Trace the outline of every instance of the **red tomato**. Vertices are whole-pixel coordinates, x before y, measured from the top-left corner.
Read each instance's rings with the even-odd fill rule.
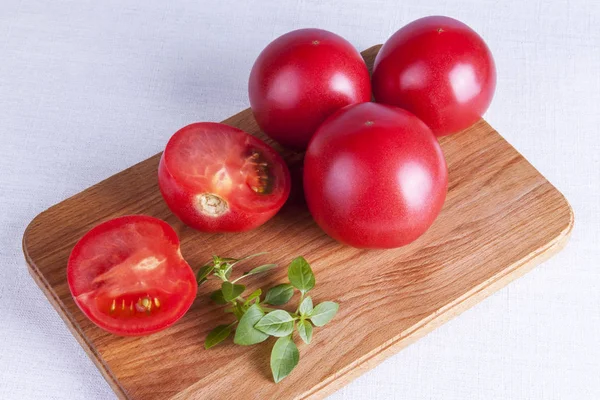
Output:
[[[261,52],[252,69],[249,80],[249,95],[251,107],[258,124],[265,133],[278,142],[285,146],[298,149],[305,149],[311,137],[320,124],[330,115],[346,105],[368,101],[371,97],[370,77],[365,63],[359,52],[347,41],[334,33],[318,29],[300,29],[283,35],[272,42]]]
[[[452,18],[440,16],[433,16],[417,20],[400,29],[388,39],[379,52],[375,60],[372,79],[374,96],[377,102],[394,105],[410,111],[426,123],[438,137],[458,132],[472,125],[484,114],[491,102],[496,84],[496,72],[492,54],[481,37],[466,25]]]
[[[187,312],[196,297],[197,285],[193,271],[181,255],[178,238],[174,230],[165,222],[149,216],[133,215],[113,219],[96,226],[82,237],[71,252],[67,267],[67,277],[69,288],[76,303],[86,316],[99,327],[114,334],[131,336],[149,334],[163,329],[173,324]]]
[[[276,151],[259,139],[241,130],[220,123],[195,123],[182,128],[171,137],[161,158],[158,171],[159,187],[168,206],[183,222],[193,228],[206,232],[237,232],[250,230],[264,223],[277,213],[289,196],[291,183],[290,174],[286,164]]]
[[[395,107],[373,103],[364,103],[344,108],[326,120],[315,134],[309,145],[304,162],[304,187],[307,203],[314,218],[324,231],[338,241],[360,248],[391,248],[405,245],[415,240],[429,228],[441,210],[447,191],[447,169],[444,157],[436,138],[428,127],[411,113]]]

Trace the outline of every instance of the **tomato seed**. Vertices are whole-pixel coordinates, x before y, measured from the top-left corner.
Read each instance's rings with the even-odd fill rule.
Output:
[[[136,311],[141,312],[147,311],[146,310],[146,308],[142,306],[141,301],[137,301],[139,302],[135,304],[135,307]]]
[[[152,305],[152,303],[148,297],[142,299],[142,306],[148,310],[150,310]]]
[[[261,152],[255,149],[251,149],[250,152],[249,160],[253,165],[256,176],[254,178],[259,182],[253,182],[248,186],[255,192],[259,194],[270,194],[273,190],[273,183],[274,177],[272,176],[270,163],[265,159]]]

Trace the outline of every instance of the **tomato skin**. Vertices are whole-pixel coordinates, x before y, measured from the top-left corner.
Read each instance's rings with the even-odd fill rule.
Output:
[[[159,219],[143,215],[129,215],[106,221],[96,226],[86,233],[75,245],[70,255],[67,266],[67,279],[70,290],[75,302],[83,313],[99,327],[111,333],[123,336],[137,336],[150,334],[164,329],[172,325],[186,313],[195,299],[197,292],[197,285],[195,275],[187,262],[182,258],[177,235],[171,226]],[[139,310],[142,304],[135,304],[147,297],[152,307]],[[139,267],[146,260],[145,267]],[[147,261],[156,262],[151,266]],[[116,300],[115,305],[111,306],[111,302]]]
[[[274,216],[285,203],[289,195],[291,184],[289,169],[279,154],[263,141],[243,131],[223,124],[213,123],[195,123],[181,129],[173,135],[161,157],[158,170],[159,187],[165,201],[173,213],[188,226],[204,232],[241,232],[253,229],[261,225]],[[274,193],[262,195],[252,192],[240,182],[232,182],[245,187],[234,190],[214,187],[211,172],[203,182],[196,182],[185,177],[184,170],[197,167],[200,171],[213,166],[212,171],[225,164],[233,180],[240,174],[239,166],[243,164],[244,151],[248,149],[256,149],[269,164],[274,176]],[[222,215],[214,216],[201,212],[198,206],[198,196],[204,193],[215,194],[227,202],[227,209]],[[210,152],[205,159],[181,161],[181,148],[185,151],[187,147],[195,147],[197,152]],[[190,146],[178,144],[187,139]]]
[[[383,45],[375,59],[372,78],[374,96],[377,102],[393,105],[403,108],[413,113],[427,124],[437,137],[458,132],[470,126],[480,119],[491,103],[496,85],[496,70],[491,52],[481,37],[464,23],[448,17],[440,16],[430,16],[413,21],[396,32]]]
[[[315,220],[322,229],[334,239],[354,247],[363,248],[391,248],[403,246],[415,240],[425,232],[433,222],[442,208],[447,190],[447,168],[443,154],[436,138],[427,126],[411,113],[395,107],[373,103],[364,103],[344,108],[326,120],[312,138],[305,156],[304,169],[304,190],[308,206]]]
[[[252,68],[249,80],[249,97],[252,111],[258,124],[265,133],[284,146],[297,149],[305,149],[311,137],[321,123],[331,114],[347,105],[371,100],[371,84],[368,70],[360,53],[345,39],[331,32],[318,29],[301,29],[284,34],[269,44],[260,54]]]

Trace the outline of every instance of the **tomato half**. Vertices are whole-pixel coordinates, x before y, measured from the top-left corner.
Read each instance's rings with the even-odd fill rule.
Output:
[[[304,165],[304,187],[306,200],[313,217],[324,231],[338,241],[360,248],[391,248],[405,245],[415,240],[429,228],[441,210],[447,191],[447,168],[443,154],[436,138],[428,127],[411,113],[395,107],[373,103],[364,103],[344,108],[326,120],[313,137],[306,153]]]
[[[237,232],[250,230],[264,223],[277,213],[289,196],[291,183],[290,174],[286,164],[276,151],[259,139],[241,130],[220,123],[195,123],[182,128],[171,137],[161,158],[158,171],[159,187],[168,206],[183,222],[193,228],[206,232]]]
[[[261,53],[252,68],[249,80],[249,97],[252,110],[258,124],[265,133],[278,142],[285,146],[298,149],[305,149],[310,139],[320,124],[330,115],[346,105],[368,101],[371,99],[371,87],[369,73],[365,63],[359,52],[345,39],[331,32],[319,29],[301,29],[284,34],[269,44]]]
[[[480,119],[490,105],[496,87],[496,71],[492,54],[481,37],[464,23],[448,17],[434,16],[416,20],[397,31],[385,43],[375,59],[372,79],[374,98],[379,102],[397,106],[410,111],[426,123],[438,137],[458,132],[470,126]]]
[[[178,238],[175,232],[166,222],[145,215],[133,215],[113,219],[98,225],[85,234],[77,243],[71,253],[67,267],[67,280],[72,295],[77,305],[89,319],[101,328],[115,334],[129,336],[150,334],[170,326],[185,314],[196,297],[197,285],[193,271],[181,255]]]

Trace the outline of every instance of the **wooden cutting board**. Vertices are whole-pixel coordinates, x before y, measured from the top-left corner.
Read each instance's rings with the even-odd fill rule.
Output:
[[[526,272],[561,249],[567,243],[573,224],[573,213],[567,201],[552,185],[488,124],[482,120],[462,133],[442,138],[441,142],[449,167],[449,192],[442,213],[428,232],[411,245],[399,249],[382,251],[353,249],[337,243],[324,234],[312,220],[303,201],[299,180],[302,154],[282,151],[293,172],[295,189],[281,212],[264,226],[244,234],[204,234],[186,227],[171,214],[158,192],[156,172],[160,154],[152,157],[107,179],[43,212],[30,223],[23,237],[23,249],[32,276],[119,397],[125,399],[261,399],[322,398]],[[236,257],[263,251],[272,252],[263,261],[280,263],[281,268],[247,281],[249,288],[268,287],[285,280],[287,263],[296,256],[304,255],[312,265],[318,281],[312,296],[315,301],[334,300],[340,303],[340,312],[327,327],[316,328],[312,345],[299,344],[301,358],[297,369],[279,384],[274,384],[270,375],[269,356],[273,340],[250,347],[234,346],[231,341],[206,351],[202,345],[208,332],[226,318],[220,309],[209,301],[208,294],[217,287],[209,283],[202,287],[190,311],[174,326],[156,334],[138,338],[113,336],[97,328],[80,312],[70,295],[65,274],[67,259],[76,241],[94,225],[117,216],[142,213],[164,219],[174,227],[181,239],[183,254],[196,271],[212,254]],[[223,121],[265,139],[248,109]],[[367,64],[371,66],[380,45],[362,52]]]

